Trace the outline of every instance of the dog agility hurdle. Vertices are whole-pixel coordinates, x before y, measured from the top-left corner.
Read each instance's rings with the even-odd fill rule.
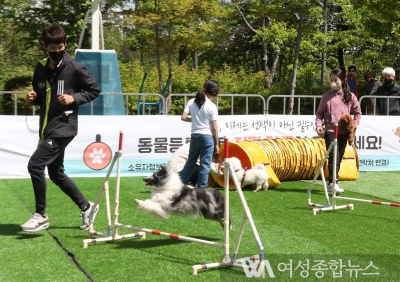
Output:
[[[169,237],[169,238],[212,246],[223,249],[224,254],[222,261],[213,263],[194,265],[192,267],[192,274],[197,276],[198,270],[219,267],[236,267],[243,268],[241,261],[257,260],[264,261],[264,248],[255,225],[249,208],[245,199],[239,182],[234,172],[233,168],[226,160],[229,156],[228,138],[225,136],[225,155],[224,178],[224,189],[225,193],[224,198],[224,242],[221,243],[184,236],[177,234],[164,232],[120,223],[118,219],[119,215],[119,208],[120,176],[122,149],[123,132],[120,130],[118,152],[115,153],[109,169],[96,198],[94,205],[98,205],[104,193],[105,195],[107,223],[107,232],[105,233],[95,231],[94,226],[93,214],[89,214],[89,235],[90,239],[83,239],[83,247],[87,248],[89,244],[94,243],[111,241],[134,237],[146,238],[146,233],[161,236]],[[238,234],[232,255],[230,253],[230,246],[229,201],[229,175],[231,175],[235,185],[243,207],[243,215]],[[237,258],[237,256],[246,221],[248,220],[258,248],[258,254],[244,258]],[[115,196],[114,219],[112,224],[111,217],[111,210],[108,180],[116,162],[117,164],[116,189]],[[125,228],[134,230],[140,232],[122,235],[118,235],[118,228]],[[265,268],[261,276],[265,278]],[[94,236],[99,236],[102,238],[94,238]]]
[[[333,179],[336,179],[337,155],[338,124],[335,122],[334,133],[334,141],[330,145],[322,161],[314,178],[313,179],[307,192],[308,198],[308,208],[313,207],[313,215],[317,215],[317,212],[328,211],[333,211],[343,209],[347,209],[354,210],[354,204],[336,205],[336,200],[345,200],[365,203],[369,203],[379,205],[384,205],[396,207],[400,207],[400,203],[383,202],[375,200],[369,200],[357,198],[337,196],[336,193],[336,185],[333,185],[332,190],[332,204],[330,202],[326,183],[323,169],[324,165],[328,158],[330,152],[332,149],[334,154],[333,165]],[[326,202],[326,205],[318,204],[311,202],[311,191],[319,175],[321,175],[321,179],[323,182],[324,189]]]

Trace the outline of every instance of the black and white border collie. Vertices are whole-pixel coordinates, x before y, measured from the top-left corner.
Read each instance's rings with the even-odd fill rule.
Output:
[[[202,189],[184,185],[181,181],[179,174],[171,169],[161,166],[161,168],[150,176],[143,179],[147,186],[153,186],[151,193],[151,199],[143,200],[134,199],[139,208],[149,214],[162,217],[167,218],[171,215],[185,217],[193,217],[200,216],[206,219],[218,221],[224,229],[224,196],[218,191],[212,188]]]

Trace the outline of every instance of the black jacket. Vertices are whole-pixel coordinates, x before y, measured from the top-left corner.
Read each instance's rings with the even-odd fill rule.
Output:
[[[385,85],[380,86],[377,90],[376,92],[376,96],[400,96],[400,87],[398,84],[394,83],[394,84],[388,87]],[[400,103],[399,105],[400,98],[389,98],[389,115],[400,115]],[[387,115],[387,98],[380,98],[382,99],[377,99],[377,110],[379,111],[379,115]]]
[[[372,96],[376,95],[376,92],[379,87],[383,85],[382,84],[381,81],[377,80],[376,79],[373,83],[369,82],[368,81],[365,85],[365,95],[369,95]],[[374,114],[374,99],[368,97],[368,98],[365,99],[366,105],[367,114],[370,115]],[[378,114],[379,113],[379,109],[376,109],[376,113]]]
[[[90,76],[86,67],[82,64],[73,60],[68,53],[65,53],[59,67],[53,70],[46,66],[48,62],[48,58],[44,59],[38,63],[34,71],[32,86],[37,95],[37,97],[33,104],[40,106],[40,124],[39,137],[43,140],[47,138],[76,136],[78,131],[78,106],[92,101],[100,95],[100,88],[94,79]],[[59,103],[57,98],[58,80],[64,80],[64,89],[63,93],[72,95],[75,101],[69,105],[63,105]],[[50,93],[49,97],[45,96]]]

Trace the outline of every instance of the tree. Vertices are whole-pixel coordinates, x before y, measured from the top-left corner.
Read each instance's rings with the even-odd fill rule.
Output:
[[[281,43],[287,36],[285,33],[285,25],[281,25],[280,23],[273,19],[267,14],[269,10],[264,8],[269,4],[266,0],[259,1],[251,1],[249,5],[251,10],[255,12],[252,16],[260,17],[261,24],[258,30],[251,25],[244,14],[241,10],[239,5],[235,5],[247,27],[255,34],[254,40],[260,39],[261,41],[263,56],[262,54],[263,68],[266,76],[268,88],[271,88],[272,82],[274,78],[276,70],[279,60],[281,49]],[[270,68],[268,49],[272,42],[276,43],[275,44],[275,58],[271,67]]]
[[[20,30],[15,24],[15,16],[21,13],[17,11],[19,7],[25,7],[31,3],[31,1],[19,1],[21,0],[9,1],[0,1],[0,28],[2,31],[0,34],[0,67],[1,71],[0,78],[0,90],[5,90],[9,91],[18,90],[26,90],[30,86],[32,74],[32,70],[37,60],[37,48],[32,41],[26,40],[27,34],[24,30]],[[0,95],[0,108],[2,113],[7,114],[14,114],[14,95]],[[26,105],[19,97],[18,102],[19,113],[23,113]]]
[[[84,18],[86,12],[91,6],[91,0],[82,1],[62,0],[58,1],[40,0],[2,0],[0,3],[0,28],[2,32],[0,34],[0,66],[2,71],[0,77],[0,85],[3,90],[6,84],[8,89],[19,89],[19,84],[11,85],[32,76],[32,72],[34,67],[38,61],[47,55],[42,45],[41,38],[41,33],[44,27],[50,23],[57,22],[63,26],[67,34],[67,51],[73,54],[77,45]],[[124,1],[110,0],[103,5],[108,9]],[[84,39],[84,47],[89,47],[90,38],[89,36]]]
[[[291,22],[294,27],[296,31],[296,42],[293,63],[292,75],[291,77],[290,98],[288,112],[290,116],[293,112],[295,91],[296,85],[297,73],[300,55],[300,50],[302,42],[303,36],[303,32],[307,31],[310,34],[318,32],[318,26],[321,20],[321,12],[316,2],[311,0],[309,1],[297,0],[299,1],[295,1],[283,2],[282,8],[283,8],[281,15],[286,21]]]
[[[217,38],[220,31],[223,30],[223,25],[219,19],[225,15],[225,11],[217,0],[200,1],[196,0],[181,0],[181,1],[169,0],[162,1],[159,0],[153,1],[137,1],[135,11],[131,12],[124,11],[125,17],[124,22],[125,26],[133,26],[131,33],[131,37],[136,37],[131,41],[136,43],[137,50],[148,55],[156,57],[159,74],[159,88],[161,93],[163,86],[161,67],[161,56],[166,55],[167,57],[169,72],[172,73],[172,65],[171,63],[172,55],[180,50],[186,50],[193,53],[195,69],[197,68],[198,56],[207,48],[215,44],[214,38]]]
[[[358,15],[357,19],[359,34],[360,42],[354,52],[355,55],[368,60],[370,70],[381,71],[385,66],[390,66],[396,69],[400,68],[400,9],[400,5],[394,5],[394,2],[387,0],[374,1],[370,0],[365,1],[355,0],[349,0],[354,12]]]
[[[187,10],[185,17],[187,20],[178,24],[176,30],[176,34],[175,39],[180,50],[188,50],[192,55],[193,65],[196,70],[198,69],[199,60],[199,56],[203,54],[207,49],[217,45],[220,41],[229,36],[228,31],[223,21],[226,18],[232,13],[228,6],[221,5],[218,1],[193,1],[193,6]]]

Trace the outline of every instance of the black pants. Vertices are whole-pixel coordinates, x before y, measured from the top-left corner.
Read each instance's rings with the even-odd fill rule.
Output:
[[[337,157],[336,178],[336,182],[337,184],[338,177],[338,173],[340,169],[340,165],[344,155],[346,146],[347,146],[348,134],[341,134],[343,135],[338,135],[337,144]],[[328,164],[329,174],[329,183],[334,183],[333,180],[333,172],[334,152],[333,147],[329,154]],[[334,133],[332,132],[326,132],[324,136],[325,141],[326,145],[326,149],[327,151],[332,141],[334,141]]]
[[[35,196],[36,210],[35,212],[41,214],[45,214],[46,202],[46,195],[47,187],[45,173],[45,168],[47,165],[49,177],[53,183],[60,187],[63,192],[71,198],[80,209],[83,209],[88,206],[88,202],[74,182],[64,173],[64,157],[65,149],[69,143],[73,140],[74,137],[68,137],[66,138],[59,138],[45,139],[44,141],[40,141],[36,150],[31,157],[28,164],[28,170],[30,174]]]

